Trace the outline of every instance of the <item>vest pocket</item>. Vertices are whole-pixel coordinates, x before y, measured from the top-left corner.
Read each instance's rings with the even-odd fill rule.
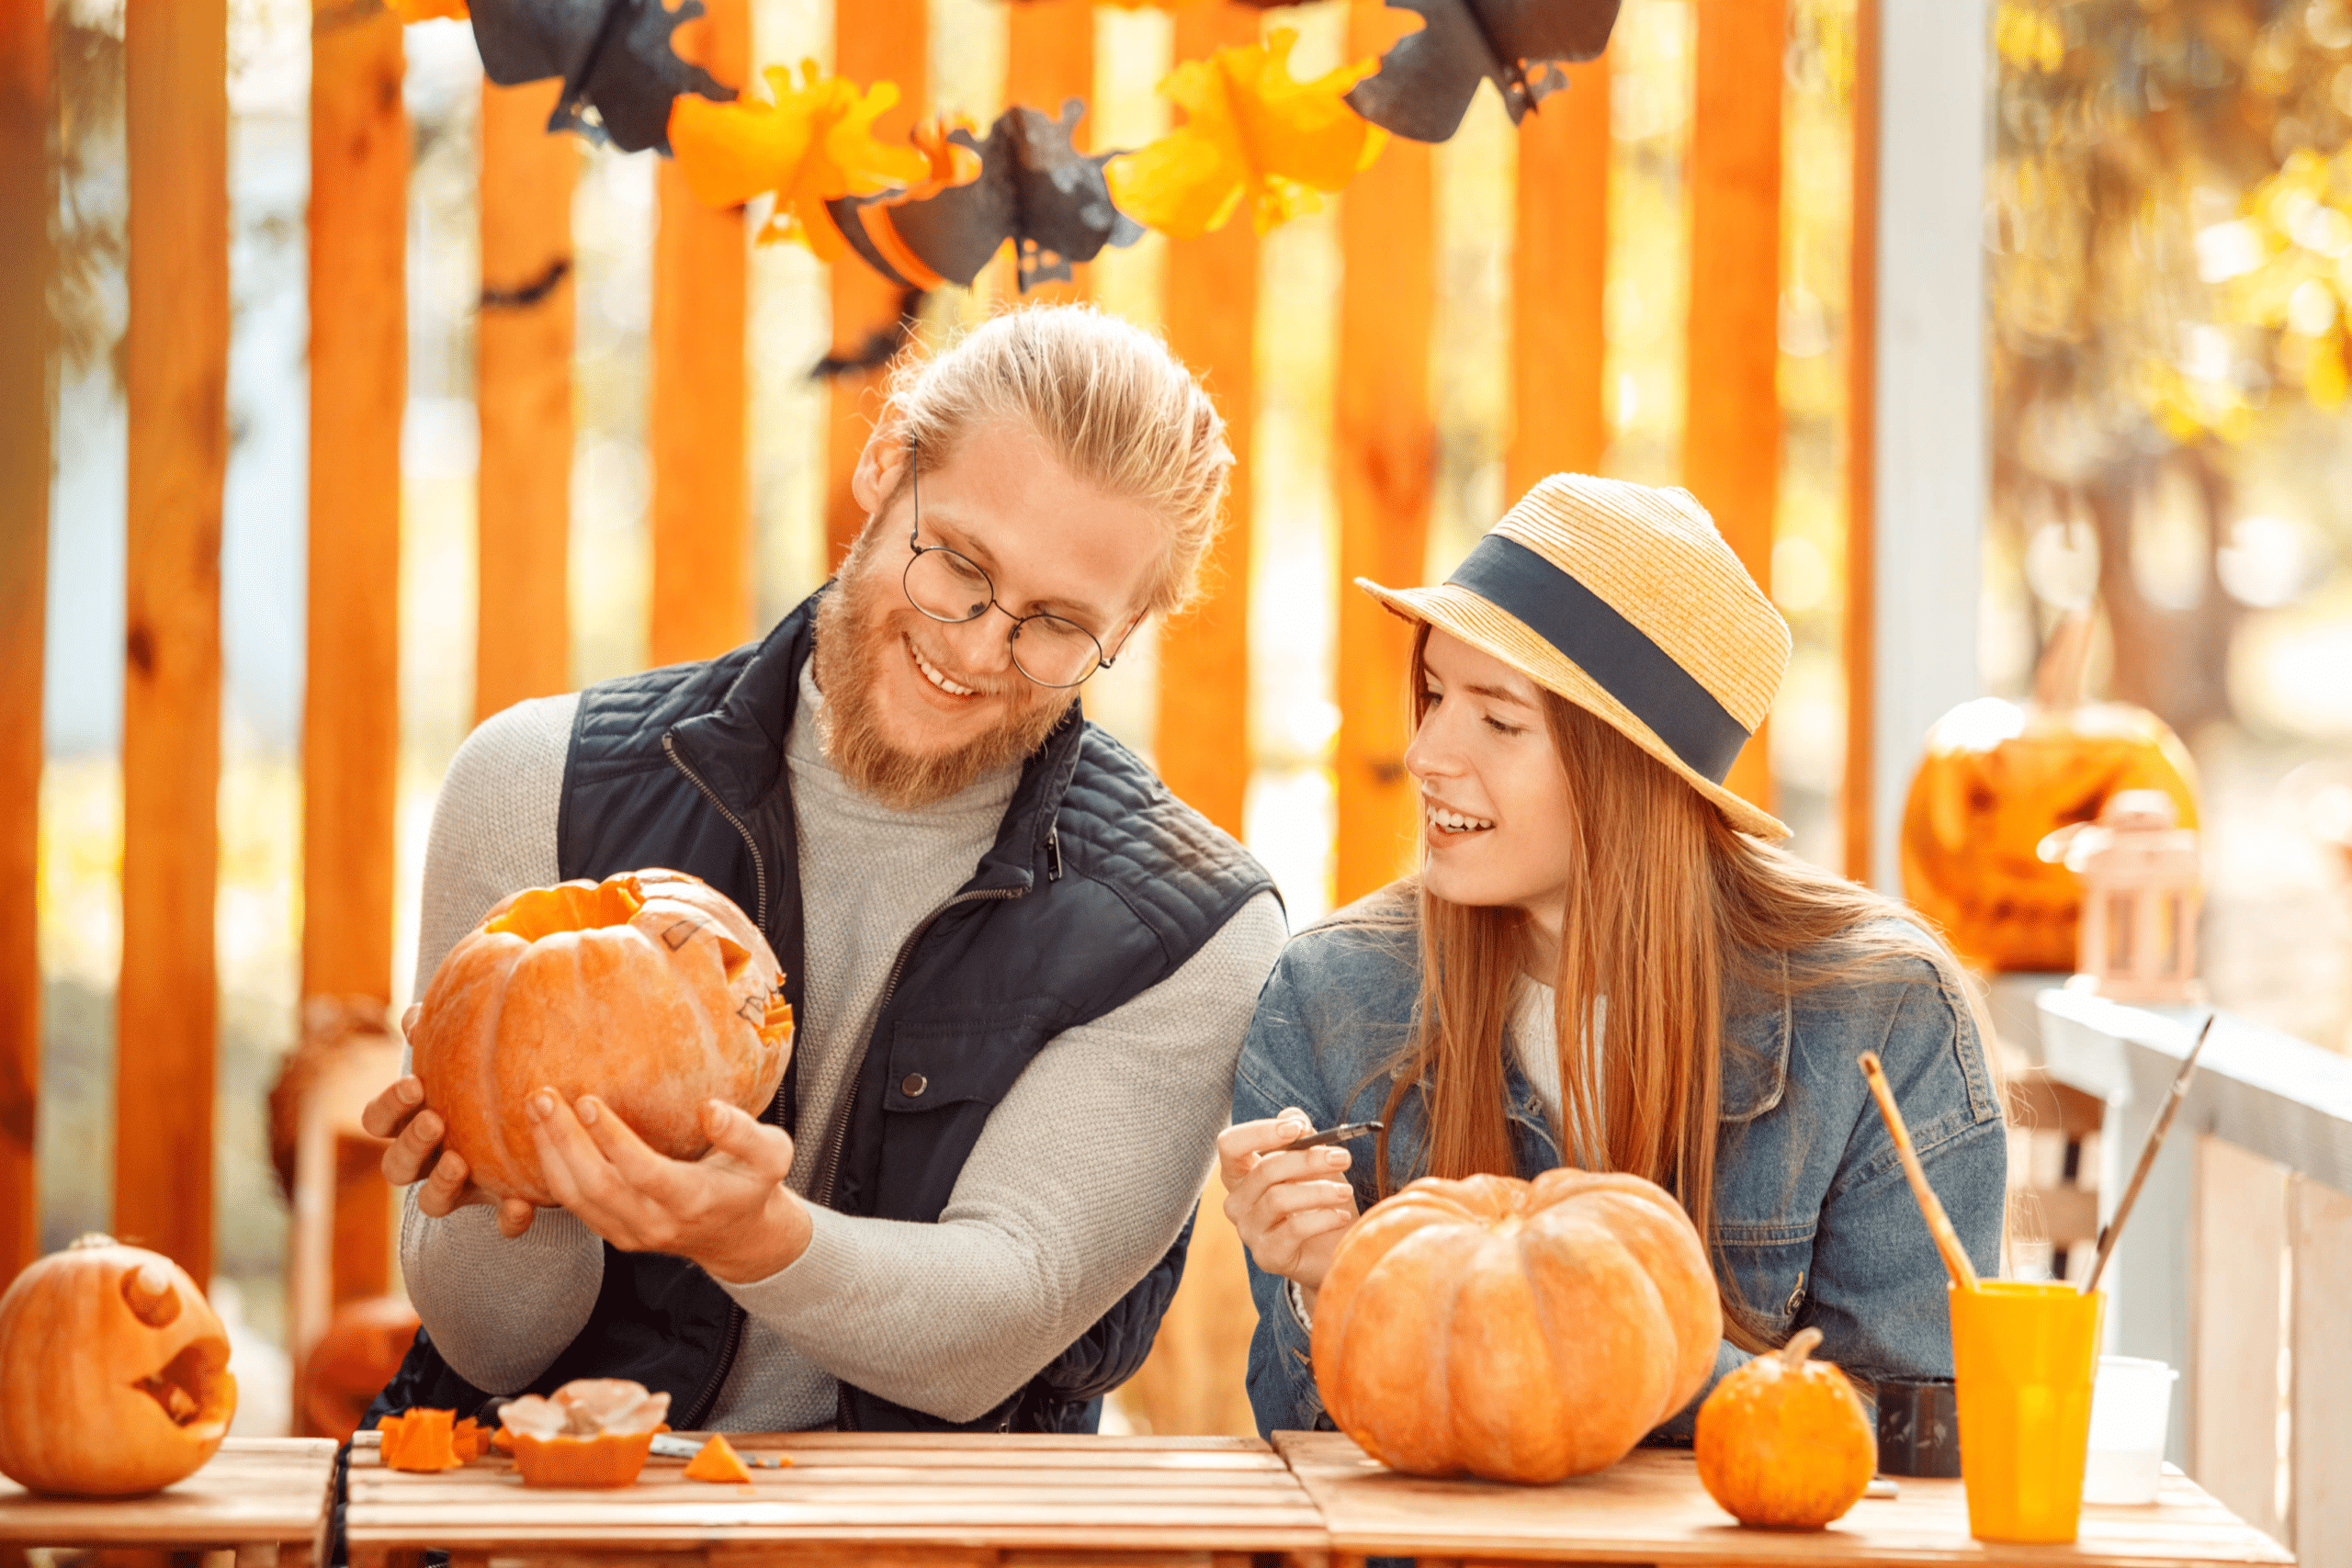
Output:
[[[886,1111],[926,1112],[962,1103],[995,1104],[1003,1097],[1044,1044],[1059,1028],[1057,1010],[1037,1009],[977,1013],[969,1010],[900,1018],[892,1028],[882,1100]]]

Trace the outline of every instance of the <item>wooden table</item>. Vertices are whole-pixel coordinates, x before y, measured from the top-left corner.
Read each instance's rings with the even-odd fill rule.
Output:
[[[448,1549],[453,1568],[486,1563],[657,1562],[671,1568],[717,1562],[810,1568],[833,1563],[1032,1568],[1080,1563],[1154,1568],[1251,1568],[1252,1553],[1284,1553],[1317,1560],[1326,1536],[1308,1495],[1264,1442],[1238,1438],[807,1433],[729,1438],[741,1451],[786,1454],[791,1468],[756,1471],[749,1485],[686,1482],[682,1460],[651,1459],[636,1486],[614,1492],[526,1488],[508,1462],[494,1455],[442,1474],[403,1474],[383,1469],[372,1446],[355,1445],[348,1483],[347,1528],[352,1568],[385,1568],[426,1547]]]
[[[2086,1568],[2190,1568],[2205,1564],[2291,1565],[2294,1558],[2183,1477],[2167,1476],[2154,1506],[2084,1507],[2077,1542],[2068,1547],[2002,1546],[1971,1540],[1961,1481],[1901,1478],[1895,1500],[1863,1500],[1826,1531],[1785,1533],[1741,1529],[1705,1495],[1689,1451],[1640,1450],[1609,1471],[1544,1487],[1408,1477],[1387,1471],[1343,1434],[1281,1432],[1274,1443],[1312,1496],[1329,1529],[1333,1568],[1349,1568],[1368,1555],[1418,1555],[1422,1568],[1533,1560],[1669,1564],[1806,1563],[1826,1568],[1865,1563],[2068,1564]]]
[[[0,1477],[0,1561],[19,1560],[27,1548],[157,1548],[190,1557],[211,1551],[232,1552],[238,1568],[311,1568],[322,1548],[336,1445],[325,1438],[231,1438],[197,1473],[158,1493],[140,1498],[95,1500],[39,1496]]]

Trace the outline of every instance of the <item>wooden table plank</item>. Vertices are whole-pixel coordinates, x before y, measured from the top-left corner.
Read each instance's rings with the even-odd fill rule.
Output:
[[[208,1464],[186,1480],[149,1496],[126,1499],[75,1499],[36,1495],[6,1479],[0,1479],[0,1547],[162,1547],[187,1551],[275,1545],[283,1568],[309,1560],[323,1529],[336,1445],[325,1438],[229,1438]]]
[[[386,1472],[371,1446],[354,1449],[347,1522],[354,1563],[366,1568],[393,1553],[439,1546],[458,1553],[571,1561],[600,1553],[683,1552],[738,1558],[769,1550],[793,1554],[831,1545],[883,1548],[893,1560],[996,1562],[1003,1552],[1113,1554],[1319,1551],[1325,1538],[1320,1517],[1302,1486],[1267,1446],[1253,1439],[820,1433],[730,1437],[746,1454],[787,1453],[792,1468],[756,1471],[751,1483],[717,1485],[683,1480],[684,1461],[654,1459],[636,1486],[613,1492],[527,1489],[508,1462],[495,1455],[436,1475]]]
[[[1467,1479],[1434,1480],[1390,1472],[1341,1434],[1283,1432],[1274,1442],[1325,1517],[1336,1562],[1358,1555],[1414,1553],[1472,1562],[1545,1560],[1688,1564],[1805,1562],[1825,1568],[1862,1563],[2077,1564],[2084,1568],[2182,1568],[2207,1563],[2291,1564],[2292,1557],[2183,1477],[2167,1476],[2157,1504],[2145,1506],[2086,1506],[2073,1547],[2007,1546],[1971,1540],[1961,1482],[1903,1478],[1895,1500],[1865,1500],[1826,1531],[1785,1533],[1741,1529],[1704,1494],[1689,1451],[1644,1450],[1607,1471],[1549,1486],[1526,1487]]]

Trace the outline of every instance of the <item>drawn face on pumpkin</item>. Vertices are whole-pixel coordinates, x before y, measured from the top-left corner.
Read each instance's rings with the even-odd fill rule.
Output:
[[[0,1406],[0,1471],[36,1491],[108,1497],[150,1492],[181,1479],[201,1466],[220,1445],[235,1406],[236,1383],[227,1369],[231,1348],[221,1323],[188,1276],[167,1258],[93,1235],[27,1269],[0,1301],[0,1384],[9,1391]]]
[[[878,428],[853,478],[853,494],[872,518],[818,615],[815,677],[825,696],[824,734],[829,758],[859,789],[889,806],[909,810],[952,795],[986,772],[1017,761],[1035,750],[1076,697],[1075,691],[1031,682],[1012,662],[1009,616],[1047,612],[1083,626],[1114,659],[1141,616],[1164,544],[1163,527],[1148,505],[1111,495],[1075,477],[1024,423],[1004,419],[978,426],[945,453],[922,453],[919,487],[907,483],[908,448],[894,424]],[[941,623],[913,607],[903,588],[910,530],[923,546],[946,546],[980,566],[993,585],[996,606],[967,623]]]

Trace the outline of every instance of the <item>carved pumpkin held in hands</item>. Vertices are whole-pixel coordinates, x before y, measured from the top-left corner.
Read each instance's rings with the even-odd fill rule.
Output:
[[[1806,1359],[1822,1338],[1819,1329],[1806,1327],[1778,1350],[1757,1358],[1728,1375],[1700,1407],[1693,1438],[1699,1477],[1712,1497],[1747,1527],[1785,1529],[1819,1529],[1844,1515],[1865,1493],[1877,1464],[1877,1430],[1846,1377],[1836,1365]]]
[[[1465,1471],[1492,1479],[1541,1484],[1609,1467],[1691,1399],[1713,1368],[1722,1325],[1716,1287],[1696,1229],[1669,1193],[1637,1176],[1555,1169],[1529,1181],[1492,1175],[1417,1180],[1374,1207],[1346,1234],[1315,1303],[1312,1348],[1316,1382],[1334,1423],[1392,1470],[1432,1476]]]
[[[488,1193],[548,1205],[526,1104],[544,1086],[569,1099],[595,1093],[653,1150],[677,1159],[695,1159],[708,1150],[701,1108],[714,1098],[759,1115],[773,1099],[787,1061],[792,1025],[778,964],[756,925],[729,899],[698,879],[672,870],[652,869],[517,893],[456,944],[434,974],[410,1036],[414,1071],[447,1129],[444,1143],[468,1160],[474,1182]]]
[[[0,1299],[0,1470],[33,1491],[84,1496],[126,1496],[154,1491],[194,1473],[220,1448],[236,1406],[236,1384],[227,1367],[231,1348],[222,1324],[188,1275],[167,1258],[94,1233],[26,1268]]]
[[[2074,970],[2081,883],[2064,864],[2041,858],[2041,841],[2059,828],[2095,820],[2109,796],[2127,789],[2160,789],[2174,796],[2186,827],[2197,824],[2193,763],[2178,739],[2157,716],[2130,705],[2082,701],[2093,624],[2089,612],[2079,612],[2057,627],[2036,672],[2033,701],[2022,705],[1989,696],[1961,705],[1936,723],[1907,796],[1901,834],[1901,869],[1907,899],[1941,926],[1955,950],[1973,966],[1992,971]]]

